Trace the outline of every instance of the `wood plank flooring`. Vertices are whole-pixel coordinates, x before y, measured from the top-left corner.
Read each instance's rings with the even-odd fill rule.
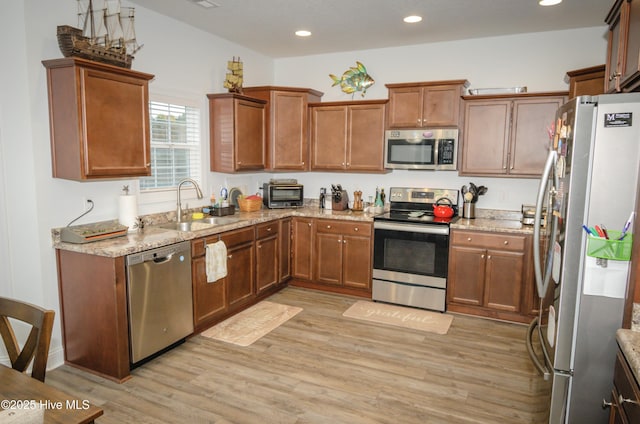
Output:
[[[303,311],[249,347],[241,347],[198,336],[133,371],[133,378],[121,385],[65,365],[47,373],[46,382],[104,409],[104,416],[95,421],[99,424],[116,423],[248,423],[318,424],[333,423],[365,424],[380,423],[398,424],[543,423],[549,386],[536,373],[526,353],[525,340],[526,326],[493,321],[456,314],[448,334],[440,335],[344,318],[341,314],[359,298],[289,287],[271,297],[270,301],[302,307]]]

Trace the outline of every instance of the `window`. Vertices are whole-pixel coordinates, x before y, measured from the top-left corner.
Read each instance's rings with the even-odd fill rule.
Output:
[[[150,110],[151,166],[152,176],[140,178],[140,191],[146,191],[175,188],[180,180],[184,178],[192,178],[199,182],[201,169],[200,126],[200,109],[192,106],[150,101]]]

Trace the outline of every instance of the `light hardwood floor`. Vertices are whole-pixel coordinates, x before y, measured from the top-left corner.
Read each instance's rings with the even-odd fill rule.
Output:
[[[67,366],[47,372],[46,382],[104,409],[104,415],[96,423],[310,423],[468,424],[472,423],[511,424],[543,422],[548,385],[535,372],[526,353],[526,326],[456,315],[448,334],[440,335],[344,318],[342,314],[357,298],[289,287],[268,299],[272,301],[302,307],[303,311],[249,347],[241,347],[198,336],[133,371],[133,378],[121,385]]]

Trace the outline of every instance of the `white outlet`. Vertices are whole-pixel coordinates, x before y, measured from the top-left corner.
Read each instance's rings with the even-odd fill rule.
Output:
[[[82,204],[83,211],[88,211],[93,206],[93,202],[90,198],[86,198],[86,197],[82,199],[83,203]]]

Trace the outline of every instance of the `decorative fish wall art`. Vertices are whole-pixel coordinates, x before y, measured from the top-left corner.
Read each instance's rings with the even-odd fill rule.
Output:
[[[351,94],[353,98],[356,92],[361,91],[361,96],[364,97],[368,88],[375,83],[374,79],[368,74],[364,65],[358,61],[356,61],[356,67],[350,67],[340,78],[330,73],[329,77],[334,81],[332,87],[339,85],[344,93]]]

